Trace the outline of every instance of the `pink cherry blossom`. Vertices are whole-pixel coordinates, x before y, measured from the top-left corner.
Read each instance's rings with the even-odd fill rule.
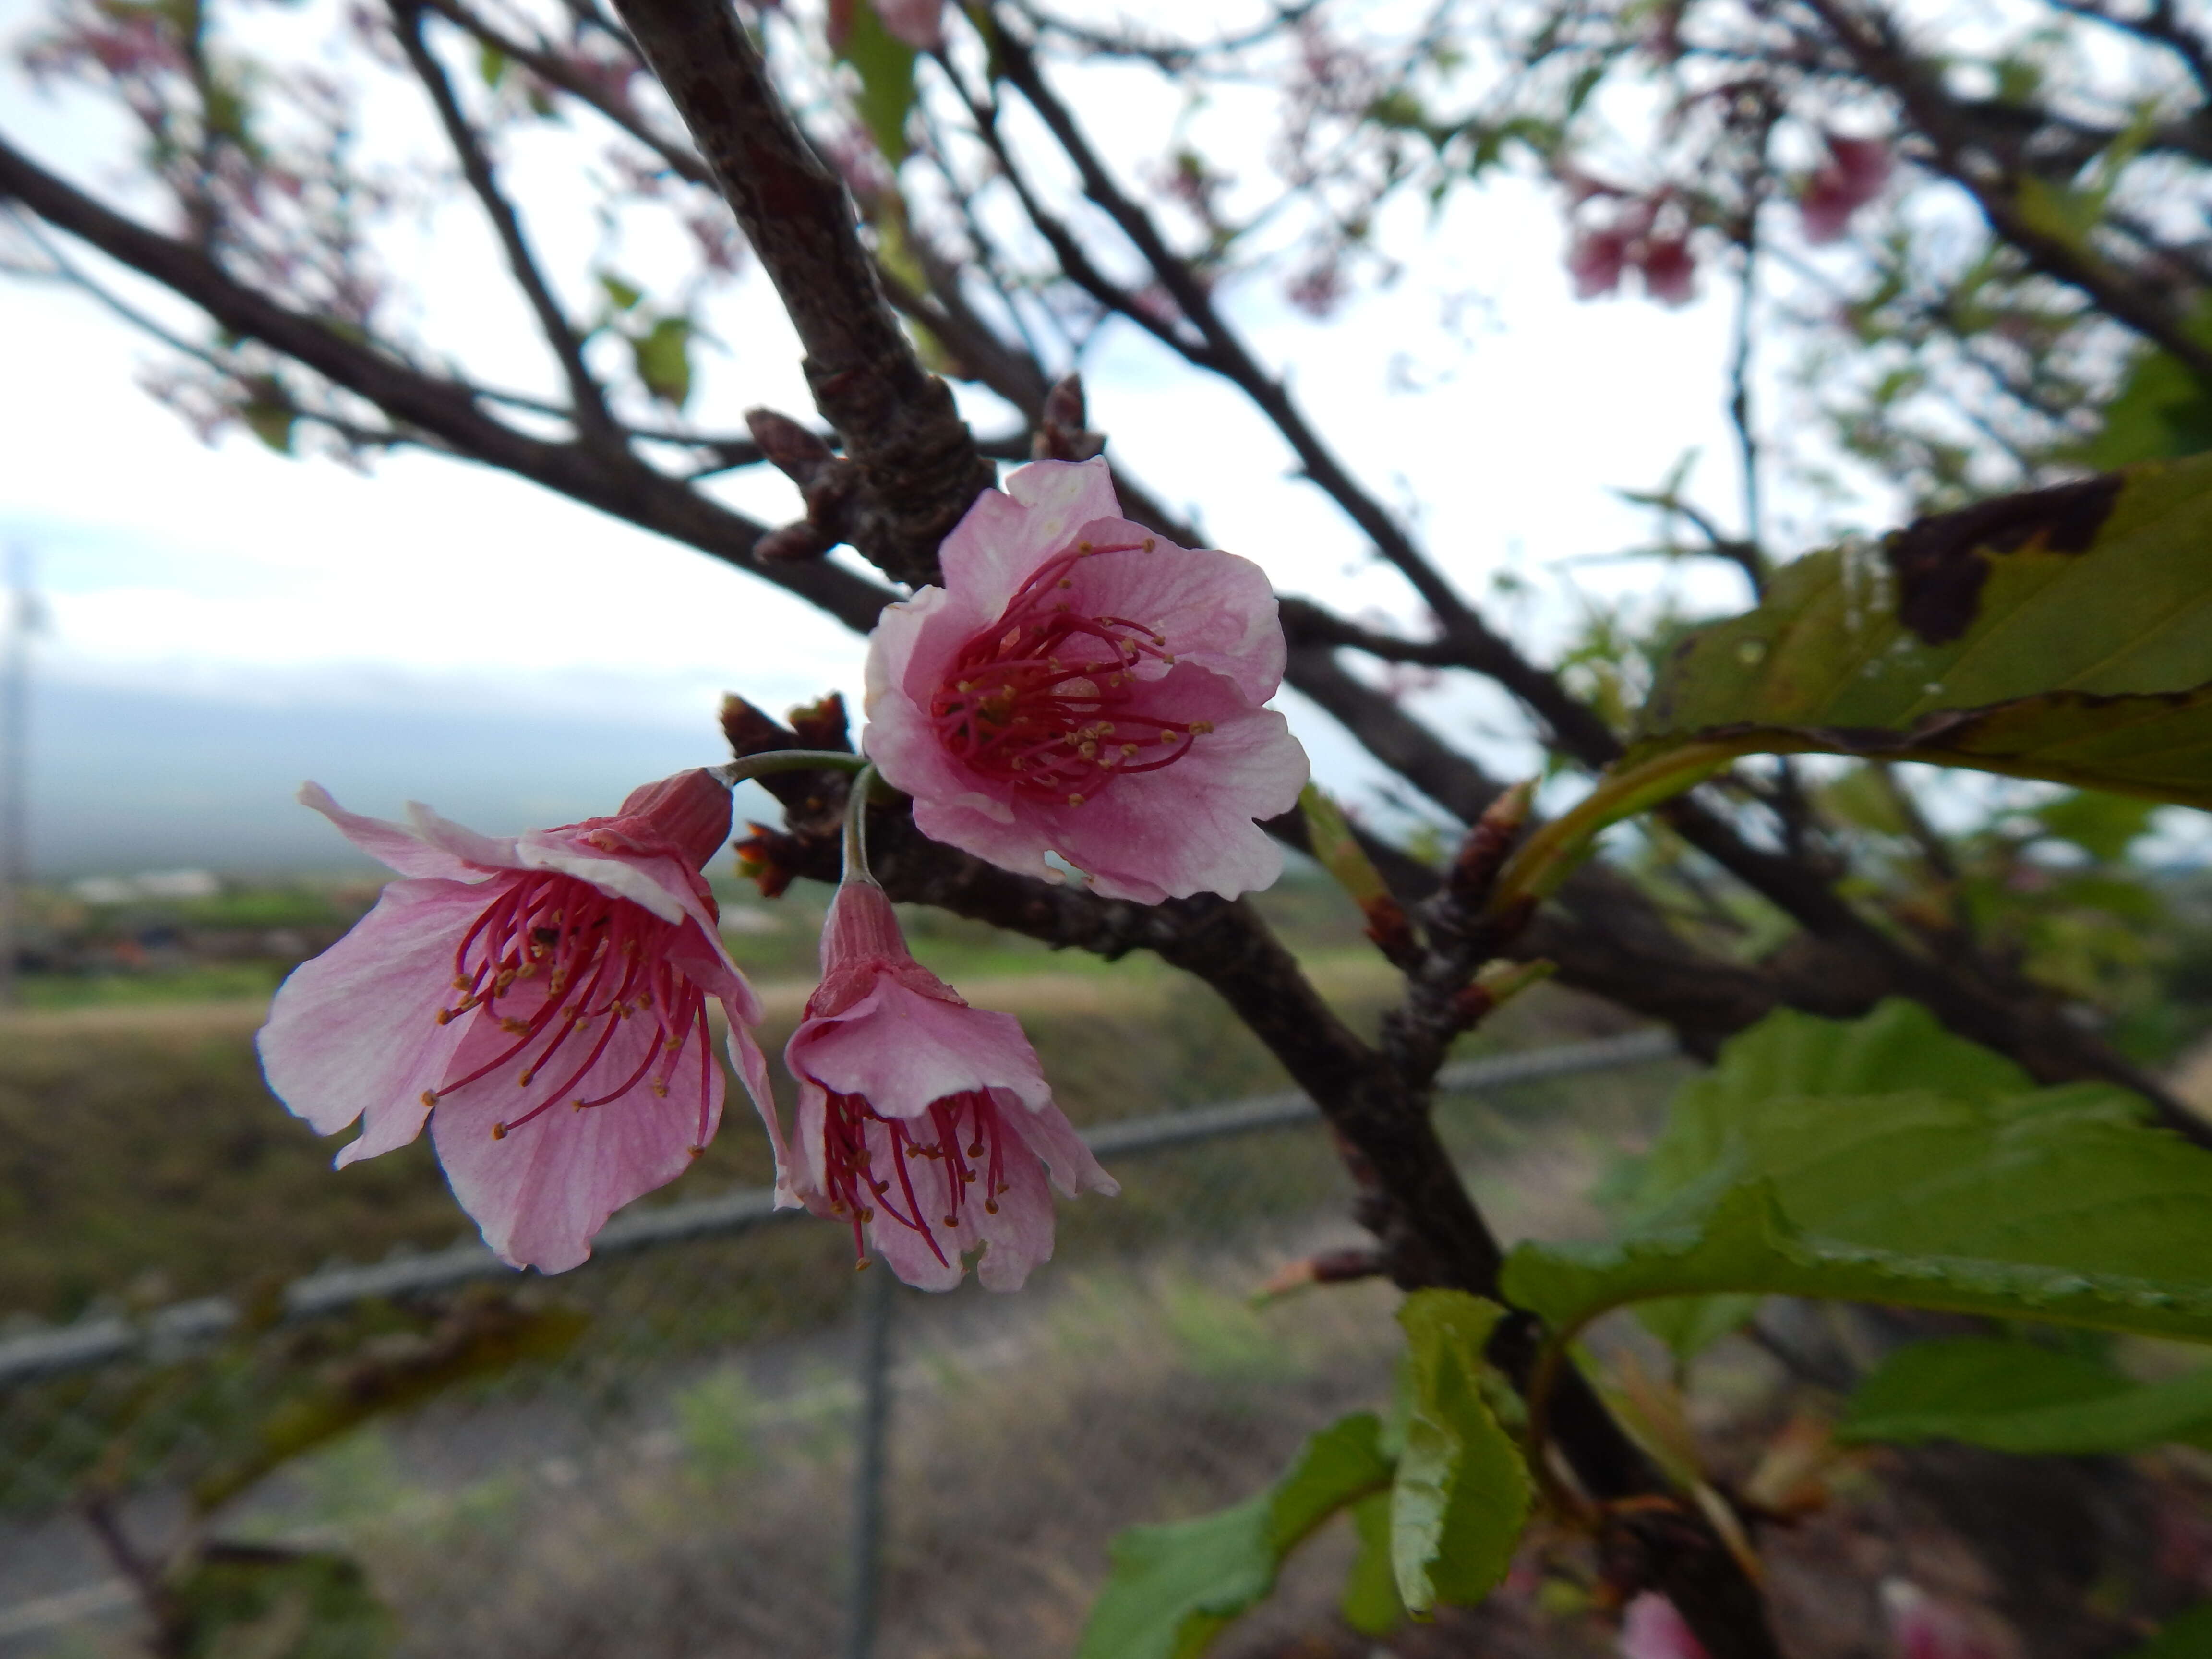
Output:
[[[728,788],[704,771],[686,772],[633,792],[617,815],[512,837],[483,836],[411,804],[407,825],[348,813],[313,783],[300,794],[357,845],[399,872],[370,914],[325,953],[297,969],[279,989],[258,1045],[269,1085],[290,1109],[325,1135],[360,1121],[362,1133],[336,1159],[341,1167],[413,1141],[427,1120],[453,1191],[504,1261],[555,1273],[579,1264],[612,1212],[679,1175],[716,1132],[725,1086],[708,1035],[706,999],[718,1000],[728,1018],[731,1057],[757,1100],[769,1098],[764,1061],[750,1035],[762,1007],[720,945],[715,902],[699,871],[728,836]]]
[[[1687,304],[1695,295],[1696,264],[1686,235],[1647,237],[1634,257],[1648,297],[1672,307]]]
[[[823,979],[785,1053],[787,1066],[799,1085],[795,1157],[763,1095],[762,1107],[778,1153],[780,1198],[848,1221],[859,1252],[870,1242],[903,1281],[927,1290],[951,1290],[963,1279],[964,1254],[981,1249],[976,1276],[992,1291],[1015,1291],[1052,1252],[1054,1211],[1048,1182],[1065,1196],[1119,1192],[1054,1103],[1034,1052],[1013,1016],[974,1008],[909,955],[889,900],[872,879],[848,877],[833,902],[822,939]]]
[[[1229,896],[1270,884],[1281,871],[1281,853],[1254,821],[1290,810],[1309,775],[1306,757],[1280,715],[1262,706],[1279,687],[1286,651],[1272,589],[1257,565],[1226,552],[1185,550],[1121,517],[1106,462],[1035,462],[979,498],[942,547],[944,580],[886,610],[871,643],[865,749],[888,781],[914,798],[914,819],[925,834],[1016,871],[1049,878],[1048,851],[1085,872],[1100,894],[1151,903],[1206,890]]]
[[[1619,1632],[1618,1650],[1622,1659],[1708,1659],[1707,1652],[1670,1600],[1660,1593],[1647,1591],[1639,1594],[1628,1603]]]
[[[1798,204],[1806,240],[1817,245],[1841,239],[1856,210],[1875,198],[1886,185],[1894,162],[1889,145],[1877,140],[1846,138],[1832,133],[1825,135],[1831,159],[1811,176]]]

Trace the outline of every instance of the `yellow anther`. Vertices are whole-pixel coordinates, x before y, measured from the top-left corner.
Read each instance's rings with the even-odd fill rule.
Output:
[[[996,1215],[999,1212],[999,1206],[994,1198],[987,1200],[984,1207],[988,1214]]]
[[[1066,804],[1072,806],[1079,806],[1084,804],[1085,799],[1083,794],[1077,793],[1071,793],[1066,799]]]
[[[491,1138],[495,1140],[501,1140],[507,1136],[507,1126],[503,1122],[495,1121],[491,1127]]]
[[[424,1090],[420,1096],[421,1103],[426,1109],[435,1108],[439,1097],[434,1091]]]

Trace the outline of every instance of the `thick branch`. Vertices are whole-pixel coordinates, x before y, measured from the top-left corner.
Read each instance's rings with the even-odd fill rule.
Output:
[[[728,4],[717,0],[627,0],[620,8],[643,56],[662,82],[788,313],[807,354],[805,368],[817,406],[858,467],[867,502],[856,518],[854,544],[895,579],[917,584],[934,578],[938,546],[994,473],[977,451],[944,382],[924,370],[879,289],[843,186],[805,138],[768,79],[765,67]]]

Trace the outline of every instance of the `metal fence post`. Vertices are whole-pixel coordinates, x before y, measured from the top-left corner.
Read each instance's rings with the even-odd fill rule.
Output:
[[[891,1401],[891,1338],[898,1280],[880,1255],[869,1265],[860,1290],[861,1411],[854,1485],[850,1554],[851,1568],[844,1659],[873,1659],[882,1560],[887,1444]]]

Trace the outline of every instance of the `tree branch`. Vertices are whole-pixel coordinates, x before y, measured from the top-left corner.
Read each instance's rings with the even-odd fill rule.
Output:
[[[817,562],[777,566],[757,560],[752,550],[766,530],[623,453],[596,453],[578,444],[537,439],[487,415],[467,387],[425,374],[380,349],[279,304],[237,281],[198,249],[121,216],[0,140],[0,198],[13,198],[48,223],[180,295],[233,335],[252,337],[381,409],[399,427],[432,434],[456,453],[526,478],[592,507],[707,552],[804,597],[860,631],[869,629],[891,592],[836,566]]]
[[[486,151],[458,103],[448,79],[429,50],[422,33],[422,6],[415,0],[392,0],[394,31],[414,72],[429,96],[466,181],[492,226],[516,283],[526,298],[543,335],[560,365],[574,405],[572,416],[580,436],[597,447],[618,447],[622,441],[602,389],[585,362],[581,343],[538,268],[514,208],[500,189]]]
[[[2178,359],[2207,386],[2212,386],[2212,349],[2191,336],[2158,292],[2126,273],[2115,270],[2082,244],[2035,227],[2021,209],[2011,174],[1975,164],[1976,133],[1956,102],[1908,48],[1892,19],[1880,11],[1858,12],[1844,0],[1801,0],[1842,46],[1863,76],[1895,95],[1932,147],[1937,168],[1970,193],[1994,232],[2020,252],[2034,269],[2084,294],[2098,308]]]
[[[663,82],[719,187],[775,285],[807,353],[805,369],[817,404],[858,470],[865,501],[854,517],[854,545],[894,579],[916,584],[934,579],[938,546],[994,472],[980,455],[945,383],[923,369],[886,302],[856,230],[846,191],[796,127],[731,7],[716,0],[625,0],[619,9],[648,65]]]

